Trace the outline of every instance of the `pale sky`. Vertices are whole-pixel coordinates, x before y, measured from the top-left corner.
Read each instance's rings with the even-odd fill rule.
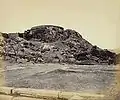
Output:
[[[3,32],[22,32],[32,27],[37,25],[50,24],[57,25],[61,26],[65,28],[70,28],[75,30],[80,33],[83,37],[93,44],[98,46],[102,48],[114,49],[120,47],[119,39],[120,35],[120,0],[0,0],[0,31]]]

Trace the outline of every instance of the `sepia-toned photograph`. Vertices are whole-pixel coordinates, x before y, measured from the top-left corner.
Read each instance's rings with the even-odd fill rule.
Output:
[[[120,0],[0,0],[0,66],[0,100],[120,100],[120,39],[119,41],[120,33]]]

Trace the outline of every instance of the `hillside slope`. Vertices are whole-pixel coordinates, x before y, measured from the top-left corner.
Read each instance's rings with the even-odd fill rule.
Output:
[[[7,61],[12,62],[22,63],[24,62],[43,63],[60,63],[79,64],[85,64],[83,65],[90,64],[94,65],[97,64],[115,64],[115,62],[116,54],[107,50],[107,49],[104,50],[96,46],[94,46],[82,37],[79,33],[74,30],[69,29],[65,29],[62,27],[50,25],[41,25],[43,26],[39,26],[33,27],[23,33],[10,33],[8,34],[4,33],[2,34],[4,38],[4,51],[0,53],[3,55],[4,55],[4,59]]]

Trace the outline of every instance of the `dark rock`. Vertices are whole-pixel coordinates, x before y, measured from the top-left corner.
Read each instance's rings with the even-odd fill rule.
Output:
[[[22,33],[18,33],[18,35],[20,38],[24,38],[24,34]]]
[[[116,64],[120,64],[120,53],[118,53],[116,57]]]
[[[3,54],[5,58],[5,60],[12,62],[17,62],[22,63],[24,60],[29,62],[38,63],[63,63],[76,64],[80,64],[85,65],[85,64],[89,65],[100,64],[115,64],[116,54],[111,52],[106,49],[104,50],[96,46],[94,46],[90,43],[84,39],[82,37],[79,33],[74,30],[68,29],[64,30],[64,28],[58,26],[48,25],[41,25],[43,26],[39,26],[33,27],[23,33],[18,33],[2,34],[5,39],[4,52]]]
[[[9,38],[9,35],[6,33],[2,33],[2,35],[5,39]]]

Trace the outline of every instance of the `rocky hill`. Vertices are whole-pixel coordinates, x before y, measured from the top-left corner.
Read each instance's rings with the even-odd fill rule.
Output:
[[[8,33],[2,33],[3,38],[4,36],[3,46],[4,48],[2,52],[0,54],[4,56],[4,60],[11,62],[18,63],[30,62],[37,63],[60,63],[79,64],[84,64],[82,65],[91,64],[93,65],[98,64],[115,64],[115,62],[116,54],[107,50],[107,49],[104,50],[96,46],[94,46],[83,38],[79,33],[74,30],[70,29],[65,29],[62,27],[50,25],[44,25],[40,26],[37,26],[25,31],[24,33],[12,33],[6,34]]]

